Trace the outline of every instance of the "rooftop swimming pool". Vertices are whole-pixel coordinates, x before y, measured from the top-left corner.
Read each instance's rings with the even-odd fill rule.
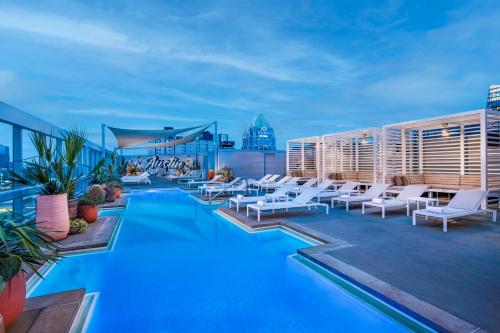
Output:
[[[348,292],[292,257],[298,249],[312,245],[281,230],[249,233],[214,213],[211,208],[198,203],[182,191],[174,190],[133,192],[124,214],[121,228],[112,251],[68,256],[56,265],[29,296],[33,296],[86,287],[87,293],[95,292],[99,294],[87,332],[326,332],[408,332],[408,328]]]

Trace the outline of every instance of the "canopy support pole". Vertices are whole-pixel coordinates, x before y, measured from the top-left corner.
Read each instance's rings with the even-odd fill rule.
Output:
[[[102,157],[104,160],[106,156],[105,139],[105,129],[106,125],[105,124],[101,124],[101,150],[102,148],[101,153]]]

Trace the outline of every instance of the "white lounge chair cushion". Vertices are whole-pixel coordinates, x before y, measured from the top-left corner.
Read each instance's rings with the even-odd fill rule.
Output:
[[[350,197],[351,196],[347,194],[344,194],[340,195],[340,198],[346,198],[346,199]]]
[[[262,207],[265,205],[265,201],[260,200],[258,201],[257,202],[257,206]]]
[[[485,196],[485,192],[480,190],[459,190],[453,199],[449,203],[446,207],[467,210],[475,210],[479,204],[483,201]]]
[[[384,203],[384,199],[380,198],[374,198],[371,200],[375,203],[381,204]]]
[[[243,196],[240,194],[237,195],[238,200],[242,200]]]
[[[444,213],[444,207],[436,207],[429,206],[426,210],[430,212],[440,214]]]

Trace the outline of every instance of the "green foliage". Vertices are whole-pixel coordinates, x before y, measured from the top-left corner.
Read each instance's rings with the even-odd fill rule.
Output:
[[[121,155],[118,159],[117,164],[117,169],[116,167],[117,173],[120,176],[124,174],[126,174],[127,170],[128,163],[124,157],[122,156]]]
[[[103,204],[105,201],[105,193],[101,188],[99,185],[94,185],[90,187],[90,188],[84,196],[79,200],[79,204],[82,205],[97,206],[95,205]]]
[[[84,148],[87,137],[85,132],[76,128],[73,128],[62,134],[65,148],[65,153],[61,155],[61,160],[63,164],[60,168],[56,168],[56,176],[64,190],[68,195],[69,198],[73,198],[78,182],[84,175],[82,172],[76,174],[78,167],[78,157]]]
[[[86,231],[88,224],[85,220],[81,219],[72,219],[70,223],[70,234],[77,234]]]
[[[13,183],[31,187],[35,189],[42,195],[52,195],[65,193],[65,189],[58,180],[58,179],[54,177],[56,173],[56,169],[62,169],[64,164],[57,151],[54,139],[51,137],[47,138],[47,136],[35,132],[30,134],[30,139],[37,151],[38,157],[26,162],[22,172],[18,173],[14,171],[10,171],[11,180]]]
[[[15,221],[4,216],[0,218],[0,293],[5,284],[21,270],[21,265],[24,264],[38,274],[37,267],[47,261],[57,261],[58,257],[55,253],[55,247],[51,244],[54,240],[48,235],[36,229],[33,223],[23,222],[21,218]]]
[[[114,190],[115,189],[119,188],[121,189],[123,187],[120,181],[116,180],[112,180],[106,183],[106,188]]]
[[[40,194],[47,195],[51,195],[67,193],[70,198],[74,196],[75,189],[80,178],[83,177],[83,172],[77,175],[76,171],[78,167],[78,157],[84,147],[87,137],[84,131],[73,128],[66,132],[62,133],[64,148],[64,153],[58,149],[55,141],[52,136],[47,136],[36,132],[30,134],[30,139],[36,149],[38,157],[25,162],[25,166],[21,173],[10,171],[12,182],[18,184],[31,187],[37,189]]]
[[[235,178],[233,172],[231,168],[227,166],[224,166],[224,167],[220,169],[217,171],[217,175],[222,175],[221,180],[224,182],[229,182],[233,180]]]

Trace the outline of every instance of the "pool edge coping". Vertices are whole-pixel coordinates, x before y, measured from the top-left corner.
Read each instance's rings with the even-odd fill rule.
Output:
[[[482,328],[448,312],[421,299],[387,283],[354,266],[348,264],[328,254],[321,250],[317,252],[310,254],[305,253],[302,249],[298,249],[297,254],[310,261],[322,267],[333,274],[355,285],[383,303],[400,311],[424,325],[438,331],[472,333],[481,332],[485,332]],[[292,227],[285,222],[280,220],[273,225],[268,225],[260,227],[251,227],[234,217],[217,208],[214,212],[234,223],[240,226],[247,231],[255,232],[259,230],[286,229],[305,236],[309,238],[318,239],[324,244],[331,243],[326,239],[329,237],[321,237],[321,233],[315,231],[315,235],[312,235],[307,232],[296,227]]]

